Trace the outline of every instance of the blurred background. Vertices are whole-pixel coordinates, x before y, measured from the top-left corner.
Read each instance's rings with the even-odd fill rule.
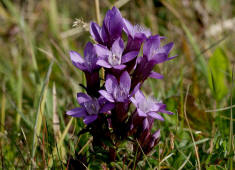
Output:
[[[203,169],[231,169],[235,167],[234,149],[235,113],[235,88],[233,88],[235,56],[235,1],[231,0],[99,0],[101,20],[107,11],[114,5],[119,8],[123,16],[134,24],[138,24],[151,29],[153,34],[159,34],[166,37],[163,43],[174,42],[175,45],[170,55],[179,55],[175,59],[159,65],[154,69],[165,76],[163,80],[148,80],[143,87],[147,95],[153,96],[167,104],[169,110],[176,114],[172,116],[164,115],[166,122],[156,123],[155,129],[161,128],[161,137],[160,142],[150,157],[139,166],[145,169],[192,169],[199,167]],[[0,104],[1,108],[0,145],[0,164],[3,169],[15,168],[19,169],[27,167],[44,168],[50,167],[55,168],[66,168],[66,162],[69,158],[80,159],[88,155],[89,146],[91,141],[89,134],[75,136],[85,126],[80,119],[72,119],[65,114],[66,110],[77,107],[76,93],[82,91],[78,84],[84,82],[84,74],[72,65],[68,54],[69,50],[74,50],[82,54],[85,45],[88,41],[92,41],[89,32],[89,22],[98,20],[95,0],[0,0]],[[117,161],[114,166],[121,167]]]

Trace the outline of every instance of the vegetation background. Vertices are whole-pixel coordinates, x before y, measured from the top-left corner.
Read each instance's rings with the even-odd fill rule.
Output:
[[[97,0],[0,0],[0,104],[1,108],[0,125],[0,169],[20,169],[29,168],[42,169],[46,168],[59,169],[65,169],[84,157],[89,155],[89,147],[92,139],[89,134],[77,135],[84,125],[80,119],[73,119],[65,114],[66,110],[77,106],[76,93],[82,90],[78,84],[84,82],[84,77],[81,71],[73,66],[68,55],[69,50],[75,50],[82,54],[86,42],[91,41],[88,30],[90,21],[96,21],[99,16],[103,19],[105,12],[114,5],[119,8],[123,16],[128,19],[134,24],[139,24],[151,29],[153,33],[162,35],[167,38],[165,42],[173,41],[175,45],[171,55],[178,54],[178,57],[155,68],[159,72],[164,75],[164,80],[150,80],[143,86],[146,93],[164,101],[170,110],[174,112],[173,116],[164,115],[166,122],[156,123],[156,129],[161,128],[161,139],[153,153],[138,164],[136,169],[233,169],[235,160],[234,130],[235,110],[234,66],[235,62],[235,1],[229,0],[99,0],[100,13],[97,7]],[[128,169],[128,165],[123,162],[114,162],[113,166],[117,169]],[[100,162],[90,162],[86,168],[91,169],[96,169]],[[66,160],[71,160],[67,165]],[[100,165],[105,169],[105,164]]]

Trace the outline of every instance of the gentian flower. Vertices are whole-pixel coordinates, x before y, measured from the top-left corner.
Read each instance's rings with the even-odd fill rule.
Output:
[[[98,118],[98,114],[101,113],[105,113],[113,109],[114,108],[114,104],[109,102],[102,97],[98,98],[93,98],[83,93],[78,93],[77,96],[77,100],[81,107],[75,108],[71,110],[67,111],[66,115],[67,114],[74,117],[82,118],[85,120],[83,120],[85,124],[89,124],[96,120]]]
[[[143,50],[143,56],[147,58],[147,60],[153,64],[153,65],[169,60],[173,59],[176,56],[168,58],[169,53],[172,48],[174,44],[172,42],[167,44],[162,47],[160,45],[160,41],[162,38],[161,36],[157,35],[156,35],[148,38],[146,42],[144,43]]]
[[[165,106],[161,103],[157,103],[153,98],[146,98],[140,90],[139,90],[135,93],[135,97],[131,97],[130,99],[132,102],[136,107],[138,116],[143,117],[144,117],[144,121],[143,123],[144,127],[142,128],[147,129],[148,129],[152,123],[153,119],[155,119],[163,121],[164,119],[158,112],[166,113],[168,114],[172,114],[174,113],[165,110]]]
[[[123,64],[131,60],[137,56],[138,55],[138,51],[133,51],[126,54],[122,56],[124,49],[124,43],[122,39],[121,38],[117,38],[119,39],[115,40],[110,51],[107,47],[100,45],[99,44],[95,45],[96,52],[98,56],[98,58],[97,65],[101,66],[105,68],[113,68],[119,70],[123,70],[126,66]]]
[[[136,62],[135,70],[133,74],[133,81],[131,89],[135,87],[136,84],[142,81],[143,81],[149,77],[157,79],[162,79],[163,77],[162,75],[153,71],[152,71],[155,65],[172,59],[176,57],[177,56],[169,57],[168,58],[169,53],[173,46],[173,43],[169,43],[161,47],[160,44],[161,39],[163,39],[164,38],[158,35],[154,35],[156,36],[150,36],[146,41],[143,46],[143,56],[138,58]]]
[[[142,42],[150,36],[151,34],[150,30],[143,27],[139,25],[135,25],[133,26],[128,20],[124,19],[123,18],[124,24],[124,30],[125,32],[128,36],[128,40],[126,48],[126,52],[134,50],[140,50]]]
[[[90,32],[93,38],[100,44],[110,47],[115,40],[121,36],[123,28],[123,19],[119,10],[115,7],[112,8],[112,9],[107,12],[103,22],[103,26],[101,27],[97,24],[93,22],[91,22],[90,27]]]
[[[97,97],[98,95],[97,91],[98,92],[100,85],[100,81],[99,72],[100,66],[96,64],[97,60],[98,60],[96,52],[94,46],[91,42],[88,42],[85,48],[84,53],[84,58],[78,53],[74,51],[70,51],[70,57],[74,65],[85,73],[87,83],[87,87],[86,89],[88,93],[89,94]]]
[[[111,75],[112,74],[107,75],[106,82],[105,81],[105,86],[106,90],[100,90],[99,93],[109,101],[112,102],[126,102],[129,96],[130,89],[131,83],[131,79],[127,71],[125,71],[121,74],[119,83],[115,76]]]
[[[173,46],[173,42],[165,45],[161,45],[161,40],[165,38],[158,35],[152,36],[150,30],[138,25],[133,25],[127,20],[123,18],[119,10],[115,6],[106,13],[102,27],[91,21],[90,28],[90,34],[96,42],[94,45],[88,42],[85,48],[83,58],[78,52],[70,51],[70,57],[74,65],[85,73],[86,79],[86,87],[80,85],[86,89],[87,94],[81,93],[77,93],[77,101],[81,106],[68,111],[67,114],[74,117],[83,118],[84,123],[88,125],[81,133],[88,131],[93,138],[92,144],[94,152],[108,153],[109,158],[108,162],[115,162],[118,153],[115,150],[119,143],[124,140],[130,140],[130,136],[138,140],[145,154],[150,152],[159,140],[160,130],[152,134],[152,128],[156,119],[162,121],[165,119],[159,113],[174,114],[166,109],[166,105],[150,97],[146,98],[140,90],[141,86],[147,78],[163,79],[162,75],[153,71],[155,65],[175,58],[173,57],[168,57],[169,53]],[[101,76],[99,74],[99,68],[104,68],[105,71],[103,75],[105,79],[104,86],[100,85]],[[137,149],[137,153],[136,160],[140,160],[143,152]],[[127,43],[122,39],[123,31],[127,36]],[[132,102],[137,107],[133,110],[129,110]],[[134,147],[139,148],[136,142],[132,141]],[[140,50],[143,55],[138,57]]]
[[[78,53],[74,51],[70,51],[70,57],[72,61],[72,62],[76,67],[85,72],[87,72],[91,73],[95,71],[97,69],[101,67],[96,64],[98,58],[97,57],[96,52],[92,43],[90,42],[89,41],[86,45],[84,52],[84,58]]]

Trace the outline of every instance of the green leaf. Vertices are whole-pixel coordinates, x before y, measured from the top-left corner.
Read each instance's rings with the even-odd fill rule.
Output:
[[[219,101],[227,94],[228,90],[228,89],[226,85],[226,73],[228,69],[228,61],[226,56],[221,48],[217,48],[209,60],[208,65],[209,66],[208,81],[211,91],[212,89],[213,94],[217,101]]]

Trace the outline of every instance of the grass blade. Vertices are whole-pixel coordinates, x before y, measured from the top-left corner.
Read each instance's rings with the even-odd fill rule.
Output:
[[[72,118],[74,117],[72,117],[64,130],[62,134],[60,139],[59,140],[56,144],[56,145],[53,150],[52,155],[49,156],[49,162],[48,160],[49,167],[51,167],[53,162],[52,161],[52,156],[55,155],[56,155],[57,149],[57,147],[59,151],[60,149],[63,144],[65,138],[68,133],[69,129],[71,126],[74,119]]]
[[[6,104],[5,87],[5,82],[2,83],[4,83],[3,86],[2,92],[3,91],[2,95],[1,106],[1,132],[3,132],[4,134],[5,120],[5,109],[6,107],[5,108]]]
[[[233,148],[233,141],[232,143],[233,139],[233,111],[232,107],[231,107],[230,112],[230,126],[229,141],[229,153],[232,155],[234,153]],[[232,104],[233,101],[232,99],[233,97],[232,95],[233,91],[233,87],[234,83],[233,85],[234,77],[234,66],[233,64],[232,73],[232,77],[231,92],[230,98],[231,106],[232,106],[233,102]],[[234,169],[233,168],[233,157],[235,156],[230,156],[229,161],[229,166],[230,170]]]
[[[32,154],[31,152],[32,160],[34,157],[36,152],[37,144],[37,139],[40,134],[41,127],[42,121],[42,117],[44,110],[45,102],[49,80],[51,74],[53,63],[52,61],[51,63],[48,70],[47,74],[43,82],[41,91],[40,96],[39,102],[37,108],[36,121],[35,119],[34,130],[33,138],[32,149]]]
[[[191,156],[191,151],[190,153],[186,159],[183,163],[178,170],[179,170],[183,169],[186,164],[189,160],[189,159]]]
[[[17,82],[17,88],[16,92],[17,98],[17,106],[20,112],[22,112],[22,100],[23,86],[22,65],[22,61],[21,57],[18,57],[18,64],[17,79],[18,79]],[[21,117],[19,113],[17,113],[16,120],[16,125],[18,129],[20,125],[20,123]]]

